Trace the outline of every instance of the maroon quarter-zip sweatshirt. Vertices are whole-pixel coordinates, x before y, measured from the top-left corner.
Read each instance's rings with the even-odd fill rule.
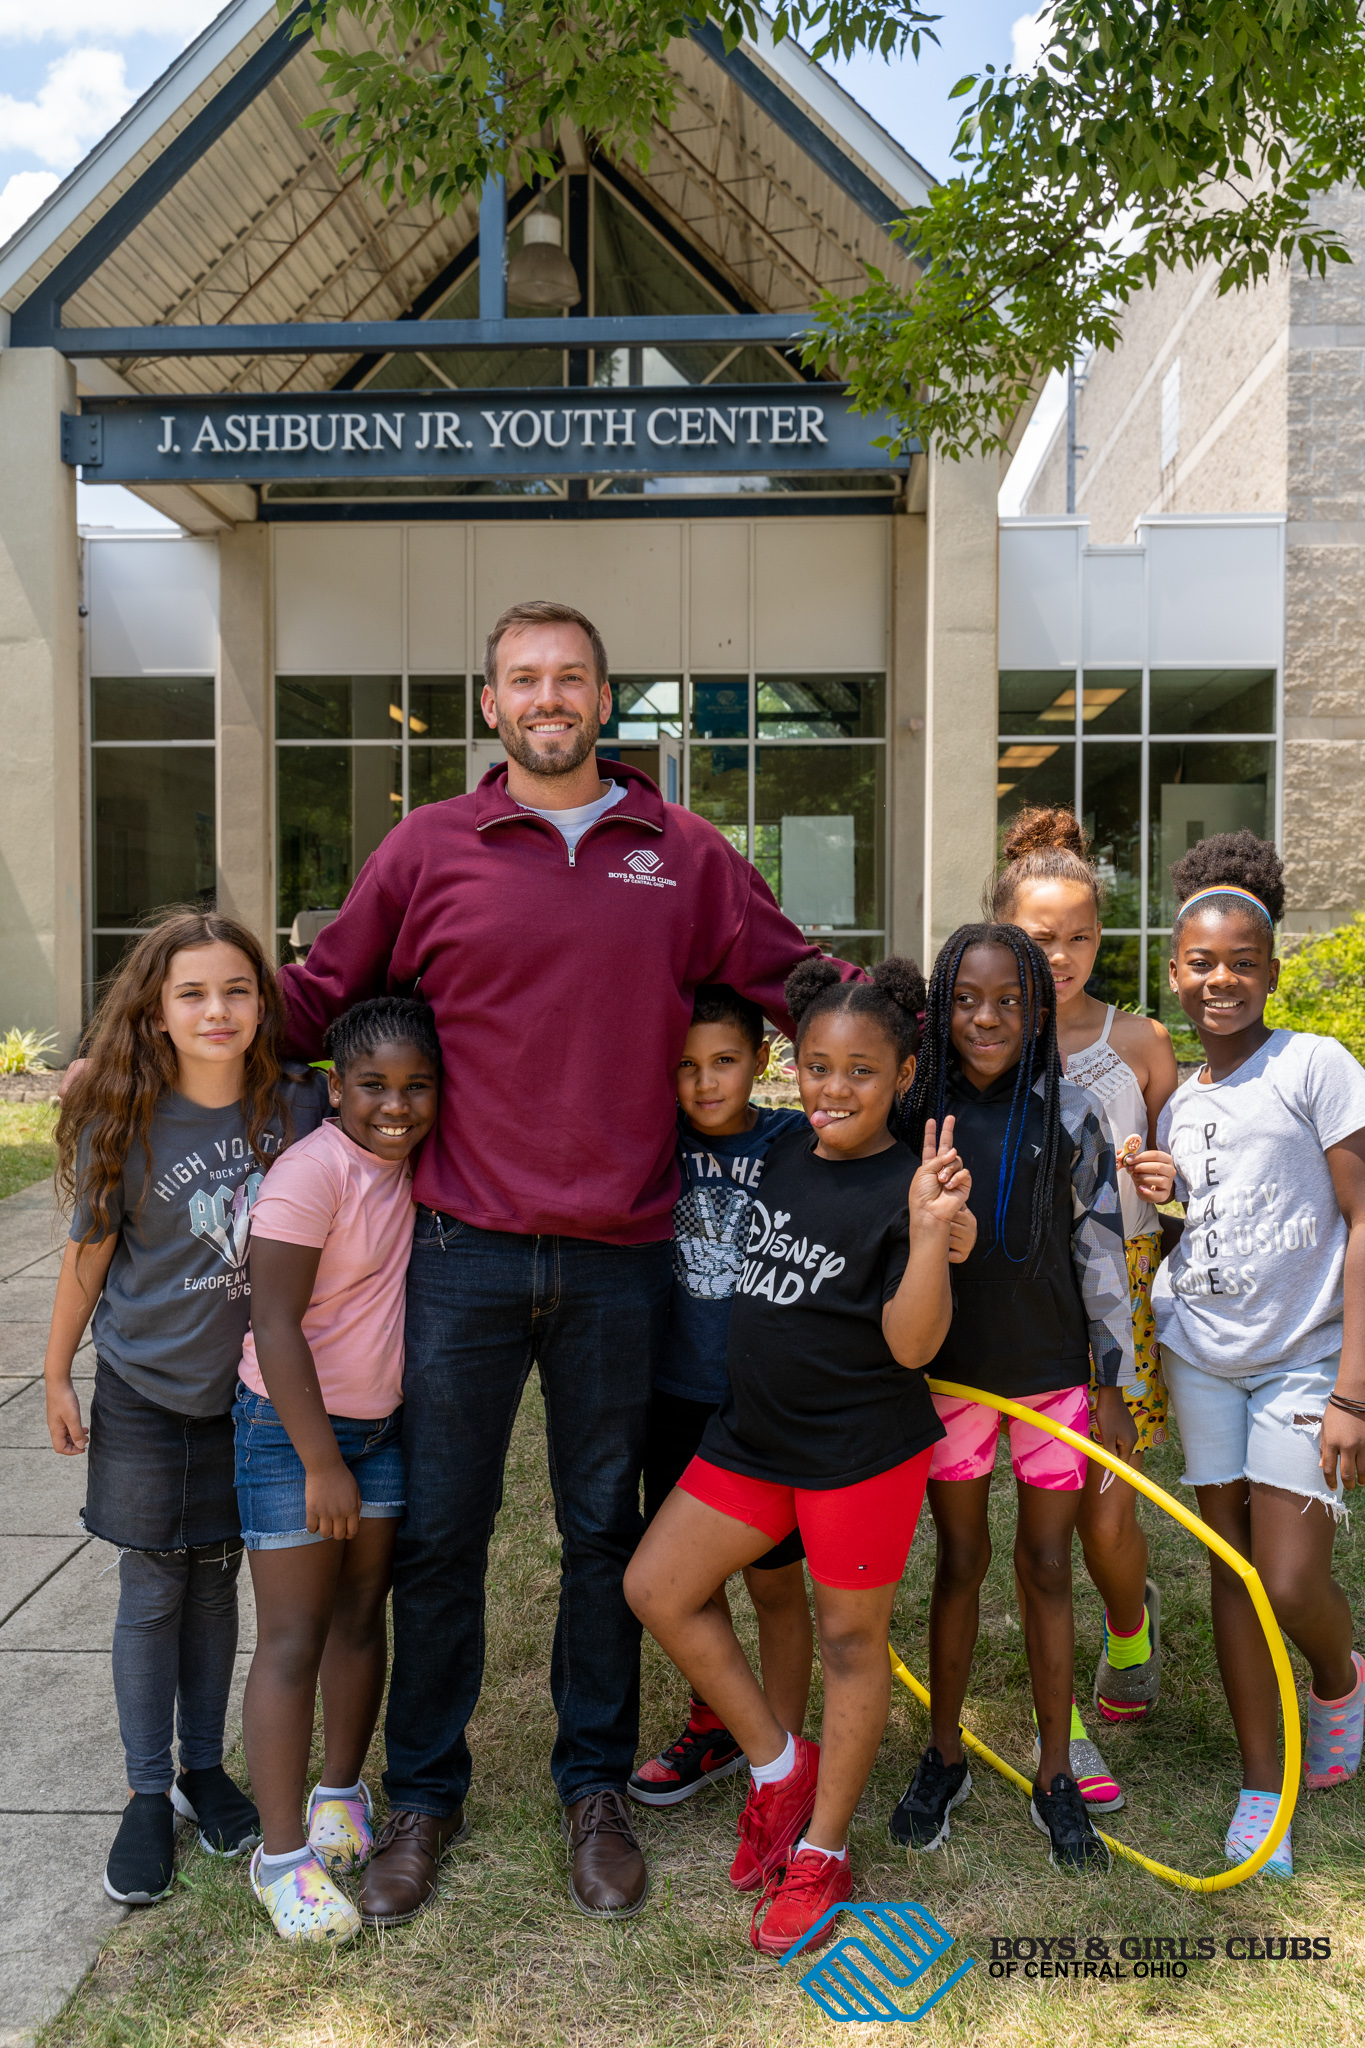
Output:
[[[627,785],[628,795],[583,833],[572,856],[557,829],[507,796],[505,765],[489,770],[473,793],[418,808],[392,830],[362,868],[338,918],[320,934],[305,963],[282,968],[292,1054],[317,1059],[326,1025],[357,1000],[416,985],[433,1010],[445,1062],[438,1124],[423,1146],[414,1186],[415,1199],[482,1229],[634,1244],[670,1238],[676,1194],[674,1073],[691,1021],[694,989],[701,983],[729,983],[790,1031],[781,989],[793,966],[817,952],[783,914],[760,875],[707,820],[663,799],[652,780],[625,763],[603,762],[604,775]]]

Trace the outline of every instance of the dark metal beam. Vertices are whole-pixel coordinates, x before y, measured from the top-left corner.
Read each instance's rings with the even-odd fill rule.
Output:
[[[718,311],[704,315],[583,318],[570,323],[559,317],[505,320],[300,322],[263,325],[233,324],[49,330],[43,343],[73,358],[160,358],[327,354],[422,349],[448,351],[562,349],[571,339],[575,348],[615,348],[631,346],[789,344],[808,332],[810,321],[807,314],[745,315]]]
[[[294,34],[295,24],[306,11],[301,4],[281,23],[231,79],[173,140],[46,277],[40,287],[12,316],[10,346],[62,346],[57,338],[63,305],[118,248],[129,235],[296,55],[309,36]]]
[[[690,34],[708,56],[738,84],[745,94],[843,190],[884,231],[905,211],[904,205],[890,198],[754,61],[739,49],[727,52],[721,32],[713,23],[690,23]]]

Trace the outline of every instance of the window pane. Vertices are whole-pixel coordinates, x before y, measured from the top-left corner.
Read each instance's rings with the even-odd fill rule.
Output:
[[[456,746],[412,746],[409,750],[409,810],[464,794],[466,789],[466,748]]]
[[[611,682],[613,705],[611,717],[602,728],[603,738],[629,741],[658,739],[659,735],[680,736],[682,732],[682,684],[680,679],[657,679],[650,677],[612,675]]]
[[[1086,986],[1086,993],[1105,1003],[1112,1003],[1121,1009],[1136,1011],[1139,1003],[1139,978],[1141,941],[1138,936],[1102,939],[1094,970]]]
[[[792,921],[812,931],[882,926],[882,883],[885,861],[885,748],[878,747],[803,748],[759,747],[755,755],[755,863]]]
[[[693,747],[690,751],[690,780],[689,809],[714,823],[743,855],[748,856],[748,746]]]
[[[278,870],[277,922],[287,927],[301,908],[339,908],[362,864],[401,815],[401,756],[399,748],[284,748],[277,749]]]
[[[121,678],[101,677],[92,679],[92,737],[94,741],[163,740],[213,740],[215,736],[215,685],[212,677],[163,677]]]
[[[1141,820],[1140,797],[1140,744],[1120,744],[1084,747],[1082,763],[1082,823],[1092,842],[1092,854],[1105,885],[1104,923],[1113,926],[1138,926],[1141,921],[1140,902]]]
[[[1075,800],[1074,775],[1075,749],[1073,741],[1062,744],[1016,743],[1001,741],[998,763],[997,796],[998,827],[1002,829],[1021,810],[1032,805],[1073,805]]]
[[[757,685],[757,731],[760,736],[802,738],[879,737],[885,734],[885,678],[879,674],[852,677],[798,676],[785,679],[759,678]]]
[[[745,677],[692,679],[692,735],[698,738],[743,738],[748,736],[748,683]]]
[[[401,677],[280,677],[276,684],[276,726],[278,738],[397,738],[401,732]]]
[[[1150,679],[1150,732],[1159,733],[1272,732],[1274,725],[1274,671],[1227,670],[1153,670]]]
[[[1075,670],[1054,671],[1001,671],[999,678],[999,729],[1001,733],[1064,735],[1074,732],[1075,710]]]
[[[211,903],[215,893],[215,750],[210,747],[174,751],[149,747],[93,751],[92,760],[95,831],[95,925],[128,925],[167,904],[188,902]]]
[[[464,677],[426,677],[409,679],[409,733],[414,740],[424,738],[463,740],[466,736],[467,685]]]
[[[1168,935],[1149,939],[1148,1008],[1168,1029],[1178,1063],[1203,1062],[1203,1050],[1193,1026],[1169,986],[1168,962],[1171,956],[1171,940]]]
[[[885,934],[869,936],[849,936],[836,934],[826,937],[819,937],[816,941],[824,952],[845,961],[869,969],[879,964],[886,958],[888,949]]]
[[[1274,809],[1273,747],[1262,743],[1228,744],[1152,745],[1150,759],[1151,844],[1148,915],[1153,925],[1170,926],[1176,909],[1169,868],[1202,838],[1247,828],[1263,838],[1273,837]]]
[[[1085,672],[1083,684],[1083,726],[1085,733],[1139,733],[1141,729],[1141,671],[1097,671]]]

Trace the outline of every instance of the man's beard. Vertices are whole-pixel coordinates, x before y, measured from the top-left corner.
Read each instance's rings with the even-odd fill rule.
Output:
[[[498,723],[498,735],[508,756],[531,773],[551,777],[570,773],[579,768],[594,750],[600,731],[600,720],[594,717],[558,738],[551,750],[541,751],[534,746],[530,737],[516,725],[500,716]]]

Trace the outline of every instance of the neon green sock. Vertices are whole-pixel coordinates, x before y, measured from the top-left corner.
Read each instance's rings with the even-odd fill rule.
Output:
[[[1115,1633],[1106,1611],[1105,1625],[1107,1657],[1112,1668],[1119,1670],[1131,1668],[1146,1662],[1151,1656],[1150,1618],[1145,1604],[1139,1630],[1126,1636]]]
[[[1087,1732],[1082,1721],[1077,1704],[1073,1697],[1071,1712],[1071,1724],[1069,1736],[1070,1741],[1087,1739]]]

